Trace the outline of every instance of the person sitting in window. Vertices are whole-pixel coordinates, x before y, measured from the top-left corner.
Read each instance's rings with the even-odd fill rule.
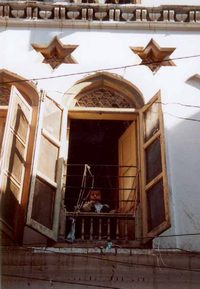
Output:
[[[82,211],[87,212],[105,213],[110,211],[110,209],[109,205],[106,204],[102,204],[101,199],[101,191],[99,190],[91,190],[89,193],[89,201],[86,201],[83,205],[81,209]]]

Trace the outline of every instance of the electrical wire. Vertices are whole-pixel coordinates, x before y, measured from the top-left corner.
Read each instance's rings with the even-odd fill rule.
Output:
[[[179,119],[184,120],[196,122],[200,122],[200,119],[192,118],[188,118],[179,116],[166,112],[163,113]]]
[[[200,255],[200,251],[190,250],[188,250],[176,247],[162,247],[160,250],[162,249],[165,252],[171,252],[171,250],[173,250],[172,252],[176,251],[180,251],[190,255],[192,254],[196,255]],[[59,251],[60,252],[51,251],[53,250],[47,249],[50,247],[38,247],[38,243],[32,243],[32,247],[28,247],[28,246],[23,247],[23,249],[25,248],[29,250],[33,250],[33,249],[40,252],[41,251],[58,254],[65,254],[65,252],[63,253]],[[149,249],[149,248],[147,250],[154,250],[152,251],[158,250],[155,248]],[[128,249],[134,250],[135,249],[137,250],[138,248],[134,248],[132,247]],[[71,253],[69,253],[67,254],[72,255],[77,254],[74,252],[73,254]],[[6,248],[10,246],[2,246],[2,248]],[[117,246],[120,249],[124,247]],[[97,248],[99,248],[95,245],[96,246],[91,248]],[[58,248],[57,246],[56,248]],[[90,248],[92,247],[88,247]],[[143,249],[145,250],[147,249]],[[63,247],[62,248],[63,250]],[[103,252],[102,253],[103,255]]]
[[[164,105],[177,105],[185,107],[194,108],[200,108],[200,106],[198,105],[186,104],[178,102],[165,103],[165,102],[156,101],[155,103],[158,103]]]
[[[154,64],[158,64],[172,60],[180,60],[187,59],[196,58],[200,57],[200,54],[196,54],[198,55],[192,55],[179,57],[169,58],[171,59],[166,59],[159,61],[153,61],[142,63],[142,62],[138,64],[127,65],[114,67],[104,68],[93,70],[86,71],[82,72],[78,72],[66,74],[59,75],[55,76],[41,77],[35,78],[23,79],[12,81],[10,81],[0,82],[0,85],[4,85],[7,84],[32,81],[45,80],[58,78],[74,76],[86,74],[90,74],[92,73],[105,71],[114,70],[124,69],[128,68],[135,67],[143,65],[147,66],[148,65]]]
[[[73,281],[57,280],[44,278],[38,277],[34,277],[21,275],[11,274],[2,273],[1,275],[7,277],[19,278],[31,280],[43,281],[50,282],[50,283],[52,287],[53,283],[58,283],[67,284],[83,286],[99,288],[117,289],[122,289],[119,287],[117,287],[105,285],[99,285],[90,283],[86,283]]]
[[[155,264],[151,264],[136,262],[132,262],[116,260],[116,255],[117,254],[113,255],[113,259],[105,257],[106,255],[103,254],[103,252],[100,254],[96,253],[94,256],[94,254],[76,253],[68,253],[67,256],[70,256],[79,258],[83,258],[100,261],[113,264],[113,263],[118,265],[120,266],[135,267],[135,266],[160,269],[168,269],[180,271],[185,271],[189,272],[200,273],[200,268],[198,269],[194,269],[182,267],[176,267],[167,265],[163,266],[159,266],[154,263]],[[67,252],[61,253],[63,252],[54,252],[51,250],[47,249],[43,250],[39,247],[38,252],[39,253],[51,253],[57,256],[65,255],[66,253]],[[152,252],[152,256],[157,258],[156,252],[154,249]],[[192,253],[194,254],[194,252],[184,252],[189,255]],[[158,254],[160,257],[161,251],[159,248]],[[195,256],[200,254],[200,252],[195,252]],[[108,250],[106,254],[110,253],[109,252]],[[152,258],[152,262],[154,261]],[[37,250],[36,248],[33,249]],[[149,252],[148,255],[149,257]]]
[[[192,118],[182,117],[168,112],[164,111],[161,113],[177,118],[183,120],[191,121],[196,122],[200,122],[200,119]],[[185,107],[194,108],[200,108],[200,106],[196,105],[187,104],[179,103],[173,102],[175,103],[166,103],[158,101],[154,102],[157,103],[164,105],[169,105],[173,104],[178,105]],[[157,114],[156,110],[155,113]]]

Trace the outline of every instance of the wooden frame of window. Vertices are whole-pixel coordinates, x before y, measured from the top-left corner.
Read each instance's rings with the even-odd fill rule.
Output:
[[[134,120],[136,120],[137,139],[138,147],[137,155],[138,161],[138,167],[140,174],[139,200],[142,211],[142,224],[137,224],[142,226],[143,237],[144,243],[154,237],[158,235],[170,226],[169,218],[167,178],[166,169],[164,139],[162,113],[160,99],[160,93],[158,93],[141,110],[129,109],[81,108],[74,108],[69,110],[67,119],[67,110],[62,107],[49,97],[45,96],[41,104],[37,138],[33,168],[28,210],[27,217],[27,224],[42,234],[54,240],[57,240],[60,210],[63,196],[63,185],[65,182],[63,175],[64,163],[68,155],[69,127],[70,119]],[[60,135],[56,135],[48,127],[48,119],[44,120],[45,116],[46,104],[47,98],[51,103],[53,108],[55,106],[62,116],[53,118],[55,120],[54,125],[59,126]],[[47,214],[48,218],[45,219],[44,215],[38,213],[44,206],[48,206]],[[47,159],[47,166],[41,162],[41,158],[44,157],[45,150],[49,151]],[[49,168],[52,164],[48,160],[50,155],[53,159],[53,169]],[[161,207],[161,214],[157,216],[158,207]],[[140,209],[136,217],[140,219]],[[38,201],[36,196],[42,193]],[[49,118],[49,122],[53,121]],[[49,217],[51,219],[48,224]],[[60,220],[61,224],[64,221]]]
[[[140,119],[141,163],[141,191],[142,213],[142,221],[143,241],[144,243],[148,241],[153,237],[158,235],[168,228],[170,225],[169,215],[168,196],[167,176],[165,154],[164,132],[160,93],[159,91],[141,110],[140,115]]]
[[[1,183],[0,187],[1,193],[1,207],[2,205],[1,214],[1,229],[13,240],[20,239],[22,230],[19,223],[24,224],[24,210],[25,210],[23,201],[24,195],[28,193],[26,190],[29,183],[31,162],[30,161],[32,153],[33,142],[30,141],[34,134],[35,114],[36,110],[30,104],[30,100],[28,102],[26,97],[14,86],[12,86],[8,106],[1,107],[1,114],[5,119],[5,126],[1,150],[1,162],[0,166],[1,172]]]
[[[61,201],[63,186],[62,182],[65,153],[64,154],[66,142],[65,140],[66,128],[66,110],[58,103],[46,95],[44,95],[44,99],[41,103],[37,137],[33,167],[31,184],[27,214],[27,224],[42,234],[54,240],[57,240],[59,220]]]

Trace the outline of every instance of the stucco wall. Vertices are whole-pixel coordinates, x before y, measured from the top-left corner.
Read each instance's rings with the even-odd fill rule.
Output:
[[[172,228],[164,235],[200,233],[200,200],[199,196],[200,188],[199,178],[200,166],[199,158],[200,138],[200,86],[198,77],[188,80],[194,75],[199,73],[200,57],[192,57],[199,54],[200,36],[198,32],[158,31],[109,30],[81,29],[19,28],[7,28],[3,26],[0,29],[0,68],[4,68],[28,79],[35,79],[39,89],[43,89],[54,98],[61,101],[65,92],[78,80],[94,71],[110,68],[109,72],[116,73],[132,83],[142,92],[146,103],[160,88],[162,97],[164,116],[167,160],[170,194],[170,204]],[[176,66],[161,67],[157,73],[153,74],[147,66],[138,66],[141,59],[131,51],[130,46],[141,46],[145,47],[152,37],[161,47],[175,47],[176,49],[171,57],[184,59],[174,60]],[[62,43],[79,45],[72,55],[79,64],[63,64],[54,70],[47,64],[42,63],[43,57],[32,48],[31,44],[48,44],[57,35]],[[183,236],[162,238],[155,240],[155,247],[177,247],[192,250],[200,250],[200,236]],[[72,73],[74,76],[66,76]],[[133,65],[131,68],[125,66]],[[80,72],[84,74],[75,74]],[[61,75],[65,76],[56,78]],[[143,1],[146,3],[151,1]]]
[[[200,254],[192,254],[180,252],[161,251],[153,250],[124,250],[122,249],[106,251],[98,248],[86,249],[75,249],[70,251],[69,249],[44,248],[32,249],[12,248],[6,249],[2,250],[2,288],[6,289],[15,288],[23,289],[28,288],[35,289],[39,288],[52,289],[50,288],[61,289],[84,289],[93,288],[98,289],[102,288],[119,289],[123,288],[126,289],[164,289],[170,288],[179,289],[180,287],[184,289],[198,289],[200,284],[199,263]]]

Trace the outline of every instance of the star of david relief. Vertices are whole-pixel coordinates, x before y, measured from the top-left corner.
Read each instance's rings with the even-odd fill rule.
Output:
[[[152,72],[156,73],[162,65],[163,66],[175,66],[174,62],[168,58],[174,51],[177,48],[160,47],[152,38],[149,43],[148,43],[146,47],[130,47],[132,51],[138,55],[142,60],[140,64],[140,65],[144,65],[148,66],[151,70]]]
[[[126,98],[119,93],[113,91],[106,88],[99,88],[87,93],[83,94],[78,98],[75,106],[84,107],[97,107],[116,108],[133,108],[133,104]]]
[[[53,69],[57,68],[60,64],[65,63],[69,64],[73,64],[77,63],[75,59],[71,55],[74,50],[79,46],[77,45],[64,45],[57,37],[53,37],[55,38],[47,45],[44,45],[32,44],[32,46],[36,51],[41,53],[42,54],[44,58],[43,63],[46,63],[50,65]]]

